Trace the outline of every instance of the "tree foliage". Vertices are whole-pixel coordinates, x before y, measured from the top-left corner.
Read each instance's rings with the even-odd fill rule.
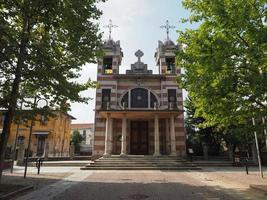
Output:
[[[72,143],[76,146],[80,144],[83,140],[84,140],[86,139],[82,136],[78,130],[74,130],[71,136],[71,143]]]
[[[7,110],[5,117],[3,131],[1,135],[0,152],[0,171],[2,168],[4,151],[10,131],[10,126],[14,117],[18,99],[23,99],[21,90],[28,95],[40,96],[48,101],[50,107],[57,108],[66,111],[69,107],[67,102],[84,102],[88,99],[80,97],[80,92],[95,85],[92,81],[82,84],[78,83],[74,80],[80,76],[79,72],[84,64],[88,62],[94,62],[100,52],[99,48],[101,40],[98,24],[95,23],[101,14],[95,3],[102,0],[12,0],[0,0],[0,107]],[[32,101],[27,101],[28,107],[34,107]]]
[[[195,156],[196,155],[202,155],[203,153],[203,146],[204,144],[208,146],[209,151],[209,155],[219,155],[222,147],[223,145],[223,137],[222,130],[221,130],[215,126],[213,126],[207,127],[209,126],[203,127],[202,125],[205,121],[206,120],[202,117],[195,117],[195,112],[196,110],[193,102],[190,97],[188,97],[185,102],[186,113],[185,122],[185,126],[187,133],[187,146],[194,149]]]
[[[180,33],[178,41],[183,45],[183,50],[178,53],[177,58],[178,65],[185,69],[185,73],[180,80],[183,86],[188,92],[193,101],[196,108],[195,116],[200,116],[205,118],[204,126],[217,126],[228,127],[231,125],[252,123],[248,121],[251,117],[260,118],[267,115],[267,27],[264,21],[267,15],[266,6],[267,0],[214,0],[210,1],[204,0],[184,0],[183,4],[185,8],[191,11],[191,16],[185,20],[194,23],[200,23],[199,29],[191,30],[187,30]]]

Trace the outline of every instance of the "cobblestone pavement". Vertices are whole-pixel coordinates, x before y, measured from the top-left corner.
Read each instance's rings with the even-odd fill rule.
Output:
[[[48,186],[19,198],[19,200],[37,199],[40,200],[46,199],[61,200],[128,200],[213,200],[230,200],[249,199],[254,200],[267,199],[267,195],[255,191],[249,188],[249,184],[267,184],[265,179],[260,179],[255,168],[248,177],[242,169],[228,168],[206,168],[199,171],[78,171],[75,169],[72,175]]]

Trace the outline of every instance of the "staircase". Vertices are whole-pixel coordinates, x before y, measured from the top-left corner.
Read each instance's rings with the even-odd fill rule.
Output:
[[[126,157],[122,157],[114,155],[112,155],[112,156],[108,158],[104,158],[102,157],[87,165],[81,168],[81,170],[197,170],[202,169],[195,165],[180,158],[175,157],[163,156],[158,157],[148,156],[140,155],[142,156],[134,155],[129,155]]]

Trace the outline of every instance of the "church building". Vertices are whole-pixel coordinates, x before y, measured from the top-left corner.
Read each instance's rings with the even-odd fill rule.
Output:
[[[120,74],[119,71],[123,57],[123,53],[120,45],[120,41],[115,41],[110,38],[103,45],[104,56],[98,60],[97,70],[97,81],[99,85],[96,91],[95,126],[94,131],[94,136],[93,157],[108,157],[112,155],[119,155],[123,156],[132,155],[148,155],[159,156],[163,155],[176,156],[185,156],[186,152],[186,142],[184,125],[182,89],[177,86],[176,78],[181,73],[181,69],[175,65],[175,55],[180,47],[172,42],[168,37],[165,42],[159,41],[155,54],[155,61],[158,68],[158,73],[154,74],[147,65],[142,62],[142,56],[145,54],[140,50],[136,51],[135,55],[138,59],[125,74]]]

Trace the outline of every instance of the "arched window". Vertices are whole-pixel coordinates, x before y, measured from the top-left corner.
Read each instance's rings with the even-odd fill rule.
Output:
[[[144,88],[135,88],[129,91],[130,92],[125,93],[121,100],[121,106],[124,108],[154,108],[155,105],[158,105],[158,102],[156,97],[153,93],[148,90]]]
[[[128,108],[129,98],[129,92],[127,92],[123,97],[121,101],[121,104],[123,108]]]

